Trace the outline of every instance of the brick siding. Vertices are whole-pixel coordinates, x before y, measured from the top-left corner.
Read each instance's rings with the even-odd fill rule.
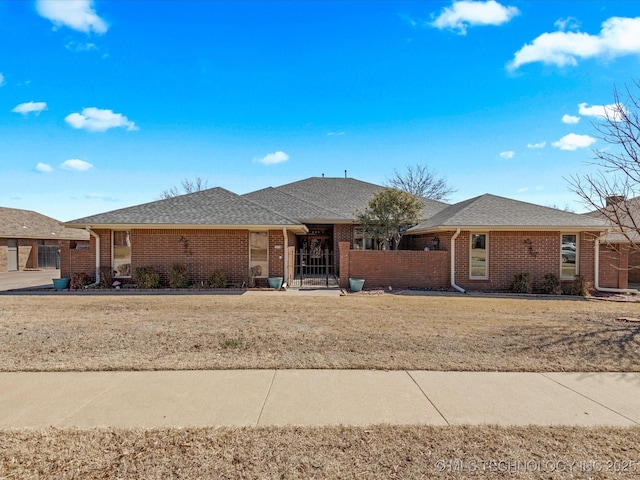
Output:
[[[366,287],[421,288],[447,288],[449,279],[449,259],[448,252],[442,251],[423,251],[397,250],[393,251],[377,250],[349,250],[347,242],[342,242],[340,246],[340,287],[348,288],[348,278],[364,278]]]
[[[214,270],[221,269],[228,275],[230,282],[240,284],[248,280],[249,260],[249,232],[245,230],[219,230],[135,229],[130,230],[132,268],[144,266],[152,266],[159,272],[163,283],[168,283],[168,273],[173,263],[181,263],[187,266],[188,275],[193,284],[205,281]],[[71,251],[71,264],[69,264],[69,246],[61,257],[61,275],[83,271],[95,279],[95,240],[92,236],[90,250]],[[284,276],[284,244],[282,231],[272,230],[269,234],[269,276]],[[99,229],[93,231],[100,236],[100,265],[111,267],[111,230]],[[282,246],[277,250],[276,245]]]

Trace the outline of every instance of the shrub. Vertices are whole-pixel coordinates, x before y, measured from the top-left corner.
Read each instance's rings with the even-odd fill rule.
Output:
[[[179,263],[174,263],[171,267],[168,275],[169,279],[169,286],[172,288],[187,288],[190,282],[188,277],[186,265]]]
[[[111,288],[113,283],[113,269],[109,266],[101,266],[99,270],[99,274],[100,278],[99,280],[99,284],[101,288]]]
[[[576,276],[572,282],[567,289],[567,293],[570,295],[582,296],[586,296],[587,294],[586,286],[584,280],[581,276]]]
[[[208,287],[219,288],[225,288],[228,282],[228,277],[226,273],[221,269],[217,269],[207,278],[206,284]]]
[[[92,283],[92,278],[86,273],[82,272],[80,273],[74,273],[71,278],[70,284],[70,288],[75,289],[80,289],[85,287]]]
[[[543,284],[542,291],[547,294],[559,295],[562,294],[562,290],[559,278],[552,273],[546,273],[543,278]]]
[[[514,279],[509,290],[513,293],[531,293],[532,289],[531,284],[531,279],[530,274],[526,273],[523,273],[514,275]]]
[[[160,285],[160,276],[153,266],[144,266],[142,267],[135,267],[133,274],[133,278],[136,283],[137,288],[145,289],[149,289],[158,288]]]

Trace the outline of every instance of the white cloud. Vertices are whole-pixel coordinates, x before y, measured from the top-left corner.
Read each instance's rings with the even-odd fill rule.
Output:
[[[555,65],[560,67],[577,65],[579,59],[584,59],[596,57],[614,57],[632,54],[640,54],[640,17],[632,18],[612,17],[603,22],[599,35],[592,35],[587,33],[559,31],[543,34],[524,46],[514,54],[514,59],[509,63],[508,68],[514,70],[527,63],[541,62],[548,65]]]
[[[281,163],[285,162],[289,160],[289,155],[282,151],[276,151],[276,152],[268,154],[261,158],[254,158],[254,162],[261,163],[265,165],[272,165]]]
[[[11,112],[20,113],[26,116],[30,113],[35,113],[36,115],[43,111],[47,109],[47,105],[46,102],[37,102],[29,101],[31,102],[22,103],[13,108]]]
[[[580,121],[580,117],[574,116],[568,114],[564,114],[562,118],[562,123],[569,124],[576,124]]]
[[[108,27],[105,21],[98,16],[94,9],[92,0],[38,0],[35,5],[39,15],[49,20],[57,26],[63,25],[75,30],[87,33],[93,32],[99,34],[107,33]]]
[[[561,18],[554,22],[554,26],[559,30],[563,31],[570,30],[577,30],[580,26],[580,22],[576,18],[572,17],[568,17],[564,18]]]
[[[541,149],[545,147],[546,145],[546,141],[542,141],[542,142],[531,144],[527,144],[527,148],[534,149]]]
[[[582,103],[578,105],[579,109],[579,114],[585,116],[590,116],[602,118],[608,118],[614,121],[621,121],[621,113],[620,109],[625,109],[622,105],[611,104],[607,105],[599,105],[587,106],[587,103]]]
[[[528,191],[530,189],[527,187],[521,187],[516,190],[517,193],[523,193]]]
[[[126,116],[107,109],[100,109],[93,107],[88,108],[84,108],[81,113],[73,113],[65,117],[65,121],[74,128],[79,129],[85,129],[94,132],[100,132],[105,131],[111,128],[123,127],[130,131],[139,129],[134,122],[128,120]]]
[[[571,134],[566,135],[559,140],[552,143],[553,146],[562,150],[573,151],[577,150],[579,148],[585,148],[591,145],[596,142],[595,138],[588,135],[583,135],[575,134],[571,133]]]
[[[59,167],[66,170],[79,171],[86,171],[93,167],[91,163],[78,159],[70,159],[63,162]]]
[[[340,131],[338,132],[328,132],[327,135],[330,136],[342,136],[346,133],[344,131]]]
[[[82,43],[84,42],[69,41],[65,46],[66,49],[73,52],[78,52],[97,51],[98,49],[97,44],[90,42]]]
[[[513,151],[504,151],[500,153],[500,156],[502,159],[509,160],[515,157],[515,152]]]
[[[481,1],[466,0],[454,1],[450,7],[445,7],[440,13],[429,25],[439,29],[450,29],[455,30],[461,35],[465,35],[469,26],[483,26],[490,25],[497,26],[506,23],[521,12],[517,8],[510,6],[504,6],[494,0]]]
[[[0,75],[0,87],[4,86],[5,82],[5,79],[3,74],[1,72]]]
[[[53,169],[50,165],[40,162],[36,165],[35,169],[40,172],[47,173],[48,173],[54,170]]]

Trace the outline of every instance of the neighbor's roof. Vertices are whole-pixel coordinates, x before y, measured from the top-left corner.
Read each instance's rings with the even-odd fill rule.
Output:
[[[222,188],[218,187],[165,199],[82,218],[68,222],[67,225],[75,227],[86,226],[133,227],[144,228],[173,227],[177,226],[198,228],[205,227],[280,227],[284,226],[305,228],[300,223],[259,205],[252,201]]]
[[[268,191],[258,191],[268,206],[282,212],[281,208],[291,208],[285,213],[301,221],[329,221],[334,222],[345,221],[354,222],[356,212],[364,210],[373,196],[386,188],[382,186],[373,184],[350,178],[311,177],[307,179],[283,185]],[[448,204],[430,199],[422,198],[424,208],[421,217],[426,219],[448,206]],[[293,197],[305,203],[298,202],[287,204],[282,194]],[[267,195],[274,195],[268,200]],[[317,215],[328,215],[323,217]]]
[[[604,230],[608,227],[608,223],[600,219],[585,216],[493,195],[485,194],[447,207],[426,221],[408,230],[407,233],[414,234],[428,231],[458,228],[468,229],[487,228],[508,230],[559,230],[581,230],[587,229]]]
[[[0,237],[5,238],[36,239],[48,240],[52,239],[65,240],[89,240],[89,232],[65,227],[61,222],[52,218],[33,211],[27,210],[0,207]]]

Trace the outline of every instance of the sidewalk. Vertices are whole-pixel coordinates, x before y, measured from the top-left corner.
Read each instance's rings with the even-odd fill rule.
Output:
[[[463,424],[617,426],[640,426],[640,373],[534,373],[337,370],[220,370],[214,371],[78,372],[31,372],[0,373],[0,428],[78,427],[89,428],[98,426],[131,427],[252,426],[290,425],[315,426],[342,424],[354,425],[391,424],[459,425]]]

